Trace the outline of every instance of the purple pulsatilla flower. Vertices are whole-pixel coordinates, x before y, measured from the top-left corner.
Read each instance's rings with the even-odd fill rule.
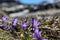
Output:
[[[38,37],[36,38],[41,37],[42,29],[40,32],[38,28],[37,28],[35,29],[33,35],[34,33],[33,37]]]
[[[16,19],[15,17],[12,23],[13,26],[16,26],[18,21],[17,17]]]
[[[39,32],[39,28],[37,27],[34,28],[34,33],[38,33]]]
[[[33,18],[31,19],[32,25],[32,30],[36,29],[38,26],[40,22],[38,21],[40,20],[36,20]]]
[[[4,16],[2,17],[2,21],[6,22],[7,18],[8,17]]]
[[[34,22],[33,26],[37,27],[39,24],[38,20],[34,20]]]
[[[3,24],[0,24],[0,28],[7,31],[10,30],[10,27],[5,28]]]
[[[0,28],[4,30],[4,26],[1,24],[0,23]]]
[[[37,28],[35,31],[34,29],[33,37],[36,37],[34,38],[38,37],[39,33],[38,35],[39,30]]]
[[[35,20],[33,17],[32,19],[31,22],[32,20],[32,25],[33,27],[37,27],[39,24],[40,23],[39,20]]]
[[[22,28],[25,29],[26,29],[27,25],[28,27],[28,22],[26,22],[22,21],[21,24]]]

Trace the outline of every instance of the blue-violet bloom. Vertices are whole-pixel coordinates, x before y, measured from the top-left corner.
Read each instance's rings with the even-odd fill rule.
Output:
[[[4,15],[2,18],[2,22],[3,20],[5,22],[7,19],[6,15],[5,17]]]

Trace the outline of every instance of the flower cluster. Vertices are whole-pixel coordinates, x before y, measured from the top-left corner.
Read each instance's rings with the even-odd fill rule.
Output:
[[[40,24],[39,20],[37,20],[33,18],[31,18],[31,21],[32,25],[30,29],[28,29],[29,27],[29,22],[27,21],[21,21],[20,26],[21,26],[23,31],[25,31],[24,34],[26,31],[27,30],[27,33],[30,33],[28,34],[32,33],[31,36],[32,34],[32,39],[35,38],[38,40],[48,40],[42,37],[42,33],[43,31],[37,26]],[[19,29],[18,28],[18,18],[13,18],[13,20],[9,27],[6,27],[2,24],[0,24],[0,28],[7,31],[11,31],[10,30],[14,32],[15,33],[14,31],[17,30],[21,30]],[[4,15],[2,18],[2,19],[4,23],[7,19]],[[29,30],[31,30],[32,28],[33,32],[28,31]],[[39,29],[40,29],[40,30],[39,31]]]
[[[42,37],[41,35],[42,31],[41,29],[40,32],[38,26],[40,22],[38,21],[40,20],[34,20],[36,19],[32,18],[32,29],[34,29],[33,37],[36,38],[40,38],[37,40],[48,40],[43,38]]]

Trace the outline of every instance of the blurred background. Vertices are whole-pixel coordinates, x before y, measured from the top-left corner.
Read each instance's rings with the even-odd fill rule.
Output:
[[[28,15],[38,15],[39,14],[41,15],[41,14],[47,14],[48,13],[48,14],[55,14],[57,11],[60,12],[59,8],[60,9],[60,0],[0,0],[0,10],[5,13],[4,14],[10,16],[11,17],[23,16],[24,15],[25,16],[25,15],[28,16]],[[52,13],[50,13],[52,11]],[[48,12],[49,12],[49,13]],[[26,14],[27,14],[27,15]]]

